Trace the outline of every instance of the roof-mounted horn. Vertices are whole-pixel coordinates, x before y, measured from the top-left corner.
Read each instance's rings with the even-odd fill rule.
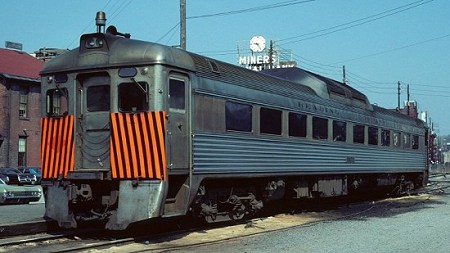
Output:
[[[116,27],[112,25],[107,28],[106,33],[107,33],[117,36],[121,36],[126,38],[130,38],[132,36],[128,33],[122,33],[118,32]]]
[[[98,11],[96,14],[96,19],[97,33],[101,33],[104,32],[104,28],[106,24],[106,14],[102,11]]]

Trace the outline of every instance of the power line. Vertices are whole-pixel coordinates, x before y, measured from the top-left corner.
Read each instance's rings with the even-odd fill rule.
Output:
[[[336,63],[344,62],[348,62],[362,59],[380,55],[396,51],[412,47],[430,42],[441,39],[445,38],[450,37],[450,34],[446,34],[446,35],[441,36],[426,40],[418,42],[403,46],[387,50],[374,53],[367,55],[354,58],[345,60]]]
[[[390,16],[409,10],[434,1],[435,0],[431,0],[423,1],[425,0],[420,0],[414,2],[391,9],[382,12],[359,19],[338,25],[331,27],[312,32],[292,37],[280,40],[278,41],[288,41],[281,44],[282,45],[290,44],[300,42],[306,40],[312,39],[345,30],[368,23]],[[303,39],[297,39],[301,37]]]
[[[180,25],[180,22],[177,23],[177,24],[172,27],[172,28],[167,31],[169,32],[167,32],[157,40],[154,42],[158,43],[165,37]]]
[[[221,16],[233,15],[251,12],[261,11],[264,10],[277,8],[289,6],[306,3],[316,1],[314,0],[305,0],[301,1],[295,0],[296,1],[290,0],[292,1],[288,1],[272,4],[254,7],[245,9],[222,12],[212,14],[208,14],[193,16],[188,17],[185,19],[192,19],[207,18]]]

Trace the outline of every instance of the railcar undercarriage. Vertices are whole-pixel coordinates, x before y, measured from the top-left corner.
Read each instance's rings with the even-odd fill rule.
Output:
[[[367,195],[377,193],[396,195],[408,193],[426,184],[425,175],[418,173],[405,174],[363,174],[351,175],[317,176],[289,177],[269,179],[263,178],[241,180],[237,179],[218,180],[218,179],[204,181],[199,188],[196,196],[191,206],[191,210],[194,217],[203,219],[208,222],[215,222],[227,220],[238,220],[252,215],[264,208],[269,202],[282,199],[291,199],[326,198],[359,194]]]

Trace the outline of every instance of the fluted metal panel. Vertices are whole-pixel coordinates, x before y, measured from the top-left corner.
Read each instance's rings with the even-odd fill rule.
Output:
[[[389,173],[403,171],[407,172],[414,171],[424,171],[426,155],[414,150],[407,150],[372,147],[361,145],[352,145],[338,142],[332,143],[324,141],[312,141],[280,137],[259,137],[249,134],[248,136],[231,134],[222,135],[218,134],[206,134],[198,133],[193,136],[193,170],[195,174],[214,173],[303,173],[307,174],[340,173],[361,173],[384,172]]]

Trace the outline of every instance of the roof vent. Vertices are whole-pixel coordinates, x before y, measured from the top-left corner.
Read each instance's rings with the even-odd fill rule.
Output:
[[[211,60],[208,60],[209,63],[212,71],[214,73],[220,74],[220,71],[218,66],[216,62]]]

